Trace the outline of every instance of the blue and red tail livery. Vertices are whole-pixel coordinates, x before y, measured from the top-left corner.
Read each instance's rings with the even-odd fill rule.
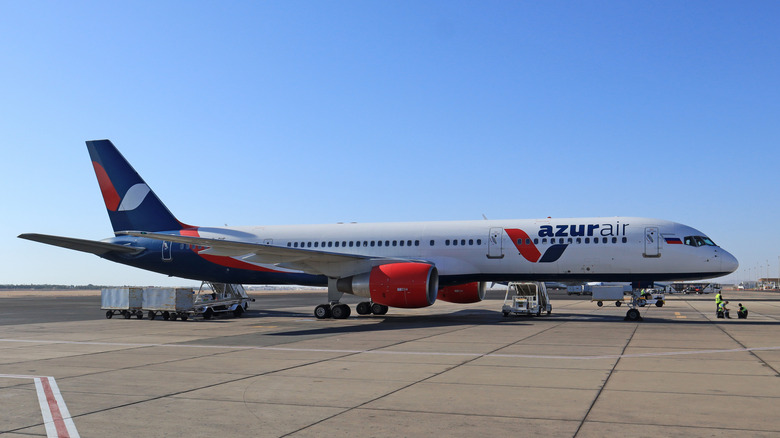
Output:
[[[129,163],[109,140],[86,141],[95,172],[114,231],[136,230],[141,231],[157,231],[176,230],[186,227],[175,218]]]

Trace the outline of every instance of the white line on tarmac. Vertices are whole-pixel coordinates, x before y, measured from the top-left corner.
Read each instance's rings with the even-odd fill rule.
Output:
[[[47,436],[51,438],[78,438],[79,434],[71,417],[54,378],[49,376],[16,375],[12,374],[0,374],[0,378],[29,379],[33,379],[35,386]]]
[[[6,339],[0,339],[0,342],[19,343],[85,345],[131,347],[137,348],[146,347],[220,349],[301,352],[312,352],[354,354],[362,353],[368,354],[409,355],[440,356],[489,357],[582,360],[633,358],[665,356],[688,355],[730,353],[780,350],[780,346],[776,346],[715,350],[700,350],[659,352],[613,355],[581,356],[516,354],[452,352],[418,351],[368,350],[326,349],[275,347],[243,346],[184,344],[134,343],[128,343],[77,341]]]

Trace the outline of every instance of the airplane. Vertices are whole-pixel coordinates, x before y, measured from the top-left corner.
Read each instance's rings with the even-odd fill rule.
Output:
[[[388,223],[340,223],[336,224],[223,227],[200,227],[186,224],[177,220],[110,140],[94,140],[86,143],[115,236],[99,241],[40,234],[20,234],[20,238],[89,253],[111,261],[172,276],[210,282],[246,284],[289,284],[328,287],[328,302],[315,307],[316,318],[348,319],[351,307],[339,301],[345,292],[368,299],[355,306],[359,315],[385,315],[389,307],[420,308],[433,305],[436,300],[466,304],[483,300],[488,282],[531,281],[578,282],[594,281],[631,282],[635,288],[652,286],[654,281],[691,280],[727,275],[739,268],[737,259],[695,228],[665,220],[634,217],[612,217]],[[626,315],[628,319],[639,319],[638,312]]]

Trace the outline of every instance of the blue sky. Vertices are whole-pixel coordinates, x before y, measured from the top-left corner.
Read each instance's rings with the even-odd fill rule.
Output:
[[[647,216],[677,221],[698,228],[739,258],[742,268],[730,280],[777,274],[780,251],[780,29],[780,2],[657,1],[639,2],[344,1],[204,2],[196,1],[74,2],[5,1],[0,4],[0,138],[2,142],[2,242],[0,283],[33,283],[167,285],[192,283],[118,265],[88,255],[17,239],[19,233],[36,232],[99,240],[113,235],[83,141],[109,137],[180,220],[197,225],[232,225],[443,220],[599,216]]]

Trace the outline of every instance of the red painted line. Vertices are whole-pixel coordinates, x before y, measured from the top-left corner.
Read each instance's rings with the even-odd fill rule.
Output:
[[[69,438],[70,436],[60,411],[58,403],[51,388],[48,377],[42,377],[41,381],[47,401],[57,433],[58,437]]]

